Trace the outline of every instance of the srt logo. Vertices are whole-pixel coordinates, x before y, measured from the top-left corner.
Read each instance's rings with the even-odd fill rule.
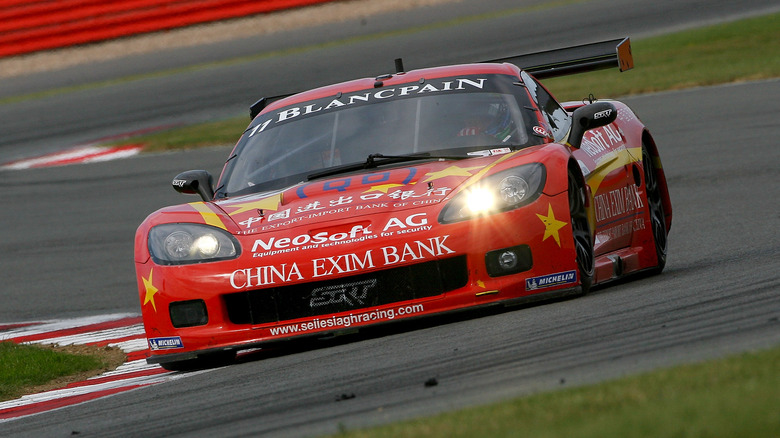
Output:
[[[310,307],[314,308],[327,305],[343,303],[349,306],[353,307],[357,305],[365,305],[368,295],[368,291],[376,286],[377,279],[370,279],[361,281],[337,285],[315,288],[310,295]]]

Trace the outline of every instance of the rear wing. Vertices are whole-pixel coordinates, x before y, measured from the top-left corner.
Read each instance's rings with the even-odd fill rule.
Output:
[[[507,62],[515,65],[539,79],[555,77],[617,67],[622,72],[633,68],[633,61],[629,37],[545,51],[490,60],[482,62],[499,63]]]
[[[633,68],[633,61],[630,44],[630,38],[617,39],[551,50],[484,61],[481,63],[510,63],[515,65],[539,79],[555,77],[617,67],[622,72]],[[287,94],[278,96],[261,98],[250,107],[250,119],[254,119],[270,102],[293,95]],[[404,72],[402,59],[396,59],[395,64],[397,73]]]

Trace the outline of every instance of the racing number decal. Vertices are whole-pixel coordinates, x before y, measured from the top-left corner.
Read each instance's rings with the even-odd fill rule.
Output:
[[[327,181],[323,183],[315,184],[321,186],[320,189],[323,193],[330,191],[336,191],[343,192],[347,190],[356,178],[345,178],[335,180]],[[362,176],[358,185],[375,185],[380,182],[389,181],[391,176],[391,171],[375,173]],[[417,169],[412,167],[411,168],[403,169],[409,173],[401,182],[402,186],[410,183],[416,174]],[[298,187],[296,191],[297,196],[301,199],[307,198],[306,190],[316,185],[314,184],[309,184]]]

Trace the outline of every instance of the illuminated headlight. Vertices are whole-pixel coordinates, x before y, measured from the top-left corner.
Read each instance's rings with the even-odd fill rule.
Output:
[[[236,258],[240,253],[240,247],[235,238],[223,230],[212,226],[197,224],[178,223],[158,225],[150,230],[148,240],[149,252],[156,263],[166,265],[196,263]]]
[[[540,163],[534,163],[506,170],[489,176],[461,192],[452,199],[442,211],[439,218],[439,223],[451,223],[511,210],[527,204],[538,198],[544,187],[546,176],[546,171],[544,165]]]

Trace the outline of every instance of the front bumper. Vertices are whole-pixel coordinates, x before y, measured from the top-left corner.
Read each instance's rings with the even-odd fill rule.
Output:
[[[323,335],[366,326],[500,303],[515,303],[549,295],[576,292],[579,282],[568,214],[568,200],[565,193],[554,196],[544,195],[532,204],[512,211],[454,224],[419,227],[410,232],[377,233],[377,237],[348,244],[317,248],[298,248],[294,251],[258,256],[249,252],[237,260],[181,266],[159,266],[150,261],[137,264],[144,323],[151,350],[150,362],[163,362],[187,359],[199,354],[227,349],[242,349],[294,338]],[[241,244],[251,248],[252,237]],[[551,222],[560,225],[551,233]]]

